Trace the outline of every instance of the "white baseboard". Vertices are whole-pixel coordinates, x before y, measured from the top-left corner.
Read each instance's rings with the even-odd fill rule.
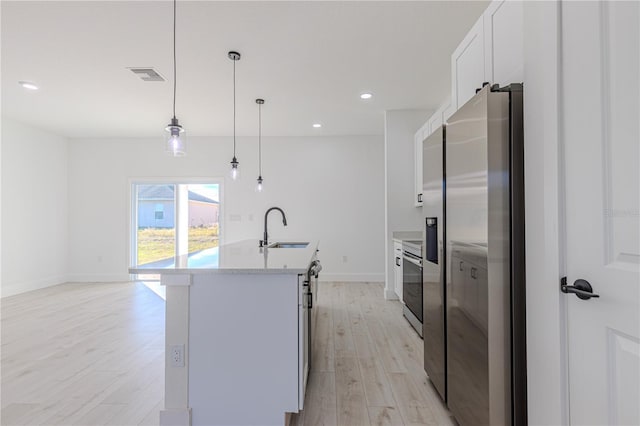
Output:
[[[319,275],[319,281],[328,282],[367,282],[384,283],[384,273],[374,274],[362,274],[352,273],[334,274],[328,273],[326,274],[321,272]]]
[[[169,409],[161,410],[160,413],[159,426],[191,426],[191,411],[190,407],[185,409]]]
[[[127,282],[131,281],[131,276],[128,274],[76,274],[72,273],[67,276],[68,282],[85,282],[89,283],[106,282]]]
[[[0,297],[7,297],[27,292],[62,284],[68,281],[68,277],[65,275],[58,275],[35,280],[13,283],[2,283],[0,290]]]
[[[399,298],[395,291],[391,289],[385,289],[385,300],[399,300]]]

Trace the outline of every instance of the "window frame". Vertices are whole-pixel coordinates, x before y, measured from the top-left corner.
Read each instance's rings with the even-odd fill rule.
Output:
[[[196,184],[209,185],[218,185],[219,191],[219,200],[218,221],[219,225],[218,246],[222,245],[225,237],[224,214],[225,203],[224,192],[224,178],[216,177],[131,177],[127,179],[128,191],[127,189],[129,211],[127,228],[128,232],[127,253],[128,263],[130,267],[136,266],[137,262],[137,230],[138,226],[136,206],[137,206],[137,196],[136,185],[192,185]],[[176,237],[176,250],[178,250],[178,241],[180,231],[176,223],[175,227]],[[134,281],[138,280],[137,274],[130,274],[130,279]],[[177,198],[174,198],[174,211],[177,211]]]

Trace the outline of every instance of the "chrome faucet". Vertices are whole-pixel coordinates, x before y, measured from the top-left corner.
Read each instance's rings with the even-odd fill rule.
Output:
[[[260,247],[267,246],[268,244],[267,222],[268,217],[269,213],[273,210],[277,210],[281,212],[283,220],[283,225],[287,227],[287,222],[286,217],[284,212],[281,208],[277,207],[271,207],[266,211],[264,219],[264,239],[260,241]]]

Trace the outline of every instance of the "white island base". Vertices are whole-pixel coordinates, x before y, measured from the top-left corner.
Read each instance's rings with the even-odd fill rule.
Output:
[[[231,268],[231,258],[223,260],[225,249],[221,247],[219,264],[216,268],[188,267],[155,270],[141,266],[129,269],[133,273],[161,273],[161,284],[166,285],[166,307],[165,408],[160,415],[160,425],[284,425],[286,413],[295,413],[302,409],[308,370],[308,323],[306,275],[309,266],[315,257],[317,242],[306,249],[270,249],[269,262],[258,268],[241,268],[236,258]],[[238,254],[245,248],[258,251],[256,241],[233,244]],[[175,350],[183,350],[184,363],[174,360]],[[286,259],[288,251],[299,260]]]
[[[189,336],[189,405],[192,411],[192,425],[228,425],[237,424],[284,425],[285,412],[296,412],[300,409],[299,398],[299,288],[298,275],[225,275],[195,275],[190,291],[189,309],[190,313]]]

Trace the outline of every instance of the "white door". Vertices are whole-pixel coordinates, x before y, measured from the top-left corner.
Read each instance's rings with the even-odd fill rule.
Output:
[[[569,412],[571,424],[576,425],[639,425],[640,421],[640,218],[639,203],[640,181],[640,84],[640,2],[564,2],[562,8],[562,58],[561,65],[562,139],[565,147],[566,209],[565,214],[566,236],[566,273],[569,286],[579,279],[588,281],[599,298],[582,300],[572,294],[567,294],[568,330]]]

